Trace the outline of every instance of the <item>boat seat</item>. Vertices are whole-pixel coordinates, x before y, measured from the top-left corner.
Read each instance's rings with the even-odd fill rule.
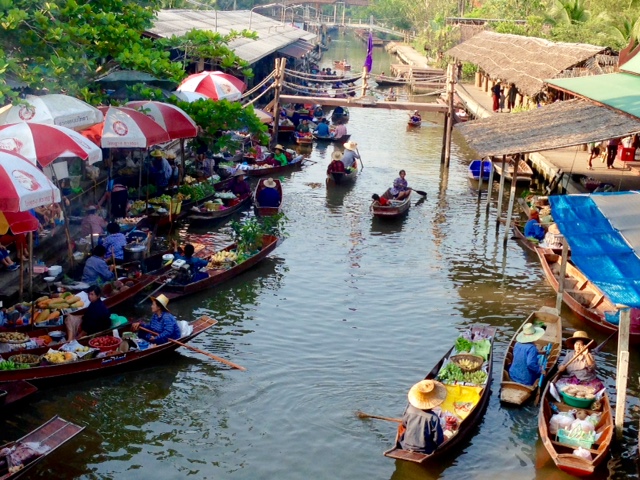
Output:
[[[595,308],[604,298],[604,294],[597,294],[599,295],[595,296],[593,300],[590,304],[588,308]]]

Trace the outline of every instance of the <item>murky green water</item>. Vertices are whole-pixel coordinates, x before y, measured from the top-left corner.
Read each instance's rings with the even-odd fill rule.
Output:
[[[221,323],[192,343],[247,367],[247,372],[233,371],[186,350],[137,371],[46,389],[32,402],[0,420],[1,439],[14,439],[56,414],[87,427],[82,435],[32,471],[26,478],[247,479],[497,479],[566,478],[547,458],[537,436],[537,410],[530,405],[520,409],[503,408],[498,401],[500,367],[508,341],[527,315],[542,305],[555,305],[555,298],[535,258],[510,239],[505,246],[495,230],[495,208],[487,215],[466,178],[466,166],[472,155],[456,137],[449,172],[440,167],[441,119],[433,115],[418,129],[406,130],[407,112],[353,109],[348,127],[359,147],[365,167],[353,187],[325,189],[325,172],[333,147],[315,148],[309,157],[317,163],[284,178],[289,237],[264,264],[218,289],[170,305],[181,318],[193,318],[200,312],[211,312]],[[455,456],[426,467],[391,460],[381,455],[394,441],[395,424],[357,419],[355,409],[388,417],[402,414],[408,388],[423,377],[448,349],[461,329],[478,322],[497,326],[492,397],[483,422]],[[425,202],[416,197],[407,217],[396,223],[373,221],[369,209],[370,194],[386,190],[401,168],[406,169],[409,184],[429,194]],[[637,384],[630,382],[631,407],[622,444],[616,447],[616,456],[623,458],[616,478],[636,475],[632,457],[637,444]],[[610,343],[598,357],[599,372],[614,391],[615,343]],[[363,43],[352,39],[349,60],[362,56]],[[566,313],[565,337],[582,324]],[[633,352],[631,379],[638,378],[638,355]]]

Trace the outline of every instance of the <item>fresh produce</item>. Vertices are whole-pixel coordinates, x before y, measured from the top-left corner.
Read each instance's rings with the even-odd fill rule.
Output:
[[[19,332],[2,332],[0,335],[0,342],[7,343],[23,343],[29,341],[29,336],[23,333]]]
[[[491,344],[490,340],[486,339],[481,339],[483,340],[474,341],[473,344],[472,350],[471,350],[473,354],[481,356],[485,361],[487,360],[491,350]]]
[[[210,268],[214,268],[218,265],[224,263],[228,263],[235,262],[238,258],[237,252],[228,251],[224,250],[217,253],[211,256],[209,263],[207,267]]]
[[[12,361],[0,361],[0,371],[6,371],[13,370],[30,368],[29,365],[23,364],[18,364]]]
[[[100,336],[102,337],[97,337],[89,341],[89,345],[95,348],[114,347],[121,343],[121,339],[111,336]]]
[[[463,381],[466,383],[470,383],[478,385],[483,385],[486,381],[488,376],[486,372],[480,370],[475,372],[465,372],[463,375]]]
[[[215,192],[215,188],[210,184],[206,182],[202,182],[194,185],[182,185],[179,189],[179,193],[184,195],[196,201],[202,200],[204,198],[211,195]]]
[[[472,347],[473,347],[473,343],[469,340],[461,336],[462,337],[458,337],[455,343],[455,348],[458,353],[466,352],[470,352]]]
[[[477,385],[481,385],[485,383],[487,379],[487,373],[481,370],[474,372],[463,372],[456,363],[449,362],[442,368],[438,374],[437,379],[445,384],[454,384],[458,382],[470,383]]]
[[[229,200],[237,198],[235,194],[231,192],[216,192],[215,195],[216,198],[224,199],[228,199]]]
[[[49,363],[56,364],[60,364],[74,361],[78,358],[74,353],[70,352],[56,351],[50,351],[44,355],[45,361],[46,359]]]

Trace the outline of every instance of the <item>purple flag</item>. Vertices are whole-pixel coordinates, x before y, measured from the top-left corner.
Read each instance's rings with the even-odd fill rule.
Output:
[[[367,55],[364,63],[364,67],[366,67],[368,72],[372,71],[373,58],[372,60],[373,44],[373,37],[372,32],[370,29],[369,34],[367,48]]]

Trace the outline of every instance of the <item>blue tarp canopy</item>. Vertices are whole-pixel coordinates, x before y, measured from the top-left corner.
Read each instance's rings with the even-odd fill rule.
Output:
[[[633,307],[640,307],[640,191],[613,193],[599,193],[587,195],[569,195],[549,197],[554,219],[571,248],[571,261],[614,302]]]

